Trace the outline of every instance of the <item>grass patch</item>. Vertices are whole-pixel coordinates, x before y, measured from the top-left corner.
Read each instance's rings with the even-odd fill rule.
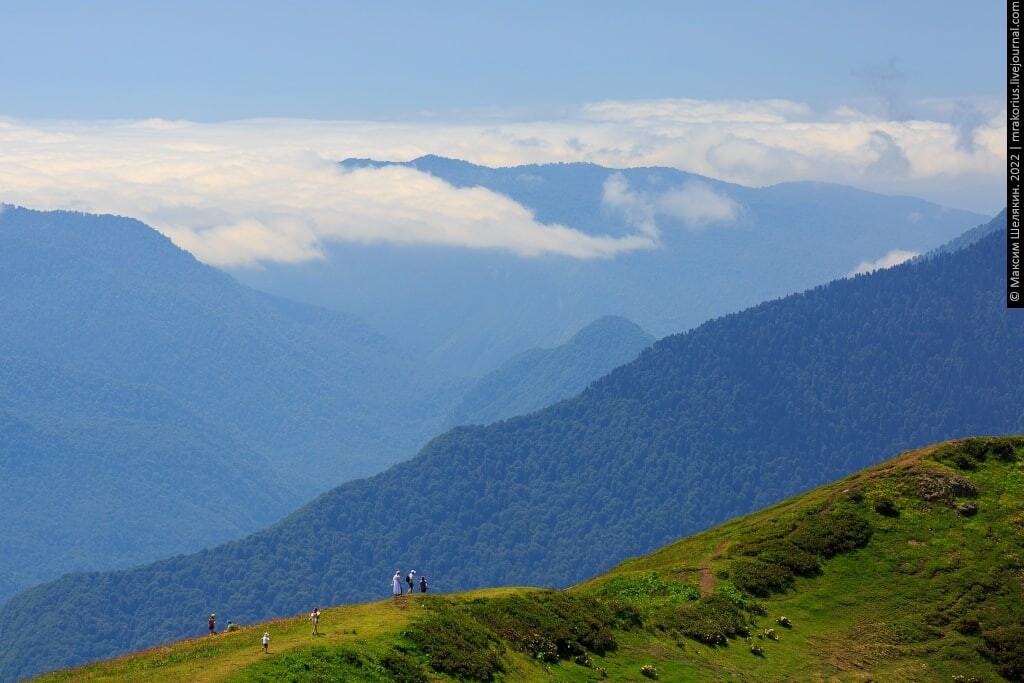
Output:
[[[254,683],[272,683],[293,682],[312,683],[345,682],[385,683],[393,680],[386,672],[354,651],[343,647],[311,646],[289,651],[274,657],[264,657],[262,661],[248,668],[245,674],[244,680]]]

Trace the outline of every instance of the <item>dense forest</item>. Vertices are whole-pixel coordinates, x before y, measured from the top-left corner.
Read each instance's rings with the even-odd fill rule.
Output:
[[[456,428],[432,440],[415,458],[374,477],[341,485],[268,529],[237,542],[125,571],[71,575],[15,596],[0,612],[0,677],[10,678],[200,633],[209,611],[240,623],[307,610],[313,606],[386,596],[393,570],[416,568],[440,591],[509,584],[563,587],[596,575],[620,561],[877,462],[901,450],[953,437],[1024,432],[1018,400],[1024,372],[1015,352],[1024,333],[1024,318],[1003,306],[1003,215],[993,222],[988,236],[963,250],[840,281],[709,322],[689,332],[665,338],[575,397],[538,412],[489,425]]]

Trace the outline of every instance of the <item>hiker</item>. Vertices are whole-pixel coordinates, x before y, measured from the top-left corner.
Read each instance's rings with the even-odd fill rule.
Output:
[[[312,623],[312,635],[318,635],[318,624],[320,616],[320,611],[318,607],[313,610],[310,616],[310,619]]]
[[[427,580],[425,576],[422,576],[419,581],[420,591],[422,593],[426,593],[428,588]]]
[[[262,637],[262,651],[266,654],[268,651],[269,644],[270,638],[269,632],[265,632]]]
[[[406,581],[409,586],[408,593],[413,593],[414,589],[414,584],[416,571],[412,569],[408,575],[407,574]]]
[[[215,614],[211,613],[211,614],[208,620],[208,627],[210,636],[215,634]]]
[[[397,568],[392,580],[392,586],[394,595],[396,600],[401,596],[403,592],[401,584],[401,579],[400,572]]]

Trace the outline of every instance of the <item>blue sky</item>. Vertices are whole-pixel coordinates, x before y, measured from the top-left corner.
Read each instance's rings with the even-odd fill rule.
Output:
[[[462,192],[398,173],[355,178],[333,169],[333,162],[353,155],[402,161],[430,152],[490,165],[586,160],[611,167],[664,165],[751,186],[802,179],[832,181],[993,214],[1003,207],[1005,160],[1005,3],[960,1],[766,2],[713,1],[325,2],[151,2],[0,2],[4,28],[0,55],[0,201],[38,208],[71,208],[138,216],[209,262],[225,264],[315,258],[324,240],[384,240],[509,249],[525,256],[552,251],[584,259],[648,247],[640,230],[622,243],[595,245],[575,226],[538,226],[526,210],[487,193]]]

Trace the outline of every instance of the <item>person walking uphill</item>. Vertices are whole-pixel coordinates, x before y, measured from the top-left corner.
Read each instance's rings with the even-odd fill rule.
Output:
[[[401,579],[400,570],[396,570],[392,580],[392,587],[394,596],[396,600],[402,595],[403,591],[401,583]]]
[[[208,620],[208,627],[210,636],[215,634],[215,614],[211,614]]]
[[[266,654],[268,651],[269,644],[270,638],[269,632],[265,632],[262,637],[262,651]]]
[[[408,593],[414,593],[414,584],[415,580],[416,570],[411,570],[407,576],[406,581],[408,585]]]

